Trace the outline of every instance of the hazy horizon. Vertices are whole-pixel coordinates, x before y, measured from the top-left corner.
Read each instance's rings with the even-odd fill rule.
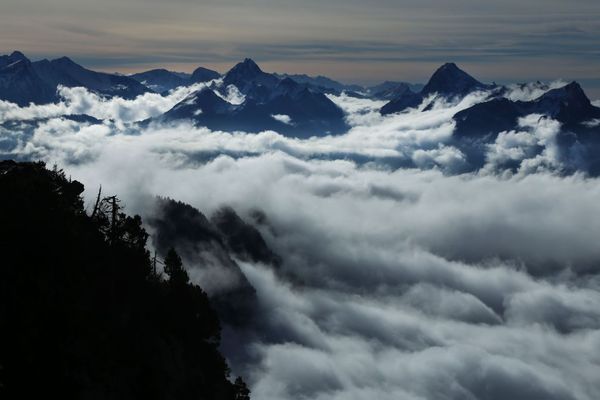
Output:
[[[79,58],[66,54],[53,54],[34,57],[30,54],[19,49],[11,49],[0,54],[9,54],[15,51],[20,51],[33,61],[44,59],[55,59],[65,56],[70,58],[77,63],[85,67],[96,71],[129,75],[156,69],[166,69],[173,72],[190,73],[199,67],[209,68],[223,74],[245,58],[251,58],[266,72],[284,74],[303,74],[311,76],[324,76],[346,84],[354,84],[366,86],[379,84],[385,81],[401,81],[416,84],[425,84],[436,70],[445,63],[454,62],[462,69],[476,78],[486,83],[494,82],[499,84],[522,83],[541,81],[547,82],[560,81],[570,82],[571,81],[578,81],[592,100],[600,99],[600,79],[596,80],[556,77],[545,79],[533,77],[527,77],[513,80],[509,79],[485,79],[481,77],[487,75],[483,69],[479,74],[474,72],[478,69],[469,67],[470,64],[464,64],[450,60],[440,63],[428,63],[429,70],[421,70],[423,79],[405,79],[402,74],[381,79],[375,78],[368,79],[338,78],[333,70],[331,74],[320,72],[318,68],[324,66],[320,64],[303,70],[303,66],[290,66],[288,70],[284,70],[285,66],[279,63],[263,62],[249,55],[245,56],[236,61],[219,63],[195,63],[170,65],[150,64],[128,68],[124,66],[117,69],[107,67],[91,65],[84,62],[85,58]]]
[[[480,80],[500,83],[558,79],[579,81],[593,98],[600,98],[600,55],[596,39],[600,34],[600,2],[587,0],[578,1],[576,5],[555,0],[520,2],[512,0],[493,4],[462,0],[450,3],[436,0],[402,2],[381,0],[366,4],[354,0],[343,2],[335,0],[326,4],[310,0],[300,4],[286,0],[245,2],[239,0],[191,2],[187,0],[178,0],[167,3],[136,0],[108,0],[100,4],[89,1],[61,0],[41,4],[34,0],[5,0],[0,7],[0,47],[6,51],[17,49],[35,58],[67,55],[89,68],[105,71],[130,73],[159,67],[187,72],[200,65],[223,72],[236,62],[246,57],[252,57],[267,71],[324,75],[344,82],[373,83],[388,80],[425,82],[436,67],[446,62],[455,62]]]

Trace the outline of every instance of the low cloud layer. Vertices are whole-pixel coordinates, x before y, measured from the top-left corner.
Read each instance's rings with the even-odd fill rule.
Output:
[[[532,116],[521,119],[518,131],[503,132],[488,149],[486,165],[479,173],[459,174],[464,157],[451,143],[454,113],[486,98],[479,92],[451,105],[438,101],[430,111],[420,109],[384,118],[377,111],[382,103],[343,96],[331,98],[346,110],[351,129],[347,134],[299,140],[275,133],[213,132],[186,124],[138,128],[131,122],[151,117],[187,94],[179,91],[160,99],[151,95],[131,101],[104,100],[70,88],[62,105],[24,108],[0,106],[0,120],[19,120],[15,128],[4,128],[0,145],[9,156],[41,159],[60,166],[86,185],[86,199],[90,204],[100,183],[106,193],[118,193],[128,212],[146,214],[155,195],[168,196],[190,204],[209,214],[226,203],[246,217],[258,208],[268,217],[260,228],[269,246],[283,258],[280,269],[239,261],[243,273],[256,290],[260,311],[257,316],[260,328],[251,332],[226,330],[225,334],[246,344],[241,355],[225,347],[235,372],[247,376],[256,399],[562,399],[592,400],[600,398],[600,357],[600,249],[596,243],[600,233],[598,180],[577,174],[565,177],[554,173],[558,162],[553,141],[559,128],[555,121]],[[104,121],[100,124],[76,122],[62,117],[66,106],[71,114],[87,114]],[[518,87],[512,95],[526,98],[536,91]],[[506,173],[500,166],[518,161],[517,172]],[[205,275],[191,273],[200,285],[211,286]],[[28,126],[33,118],[50,118]]]
[[[147,94],[132,100],[102,98],[81,88],[59,88],[63,101],[57,104],[21,108],[8,102],[0,102],[0,122],[11,121],[4,129],[0,126],[2,137],[0,148],[7,154],[44,158],[50,153],[65,152],[61,157],[86,161],[85,157],[96,157],[86,140],[93,136],[94,148],[101,148],[97,140],[112,142],[134,140],[133,136],[141,136],[135,143],[186,153],[189,157],[204,158],[224,153],[234,156],[280,151],[301,158],[348,158],[360,163],[373,162],[385,164],[393,168],[410,166],[425,169],[439,169],[449,174],[463,172],[469,168],[465,154],[451,143],[454,127],[453,115],[485,100],[491,94],[484,92],[476,92],[459,101],[449,103],[442,99],[428,98],[418,108],[390,116],[383,116],[378,112],[385,102],[350,97],[344,94],[339,96],[329,95],[330,99],[345,111],[347,121],[351,128],[346,134],[337,136],[319,136],[321,132],[314,132],[314,137],[304,140],[287,137],[272,131],[247,133],[243,132],[215,132],[202,128],[195,128],[186,123],[163,125],[154,123],[140,125],[136,123],[160,115],[195,91],[209,85],[221,85],[220,80],[210,83],[175,89],[167,95]],[[495,144],[488,147],[483,173],[495,173],[506,168],[506,164],[519,165],[513,172],[524,174],[541,170],[577,169],[577,159],[563,159],[553,139],[561,128],[556,122],[531,115],[521,121],[521,131],[501,133]],[[549,84],[512,85],[506,95],[507,98],[528,100],[563,83],[556,82]],[[234,86],[229,86],[220,96],[235,105],[245,99]],[[86,115],[101,121],[82,123],[73,121],[71,116]],[[285,115],[273,115],[274,119],[290,124],[295,122]],[[38,120],[32,127],[31,120]],[[89,132],[80,136],[80,131]]]

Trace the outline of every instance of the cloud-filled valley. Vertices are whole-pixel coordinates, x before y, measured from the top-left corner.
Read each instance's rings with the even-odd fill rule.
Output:
[[[424,95],[417,104],[387,115],[379,111],[390,101],[348,91],[302,94],[319,105],[332,103],[342,111],[346,131],[336,134],[310,130],[311,135],[290,135],[273,130],[208,129],[196,120],[164,120],[160,118],[178,105],[198,105],[202,92],[216,95],[239,117],[256,90],[227,84],[227,77],[157,93],[149,92],[133,98],[108,97],[81,87],[59,87],[60,103],[20,105],[0,100],[0,157],[54,163],[85,185],[85,199],[89,209],[101,184],[103,192],[120,196],[127,211],[150,217],[156,213],[156,195],[187,203],[209,217],[225,205],[233,208],[243,220],[257,227],[269,248],[282,259],[277,266],[230,256],[257,295],[252,325],[241,329],[225,326],[224,351],[236,373],[248,379],[255,399],[543,399],[592,400],[600,397],[600,249],[596,241],[600,234],[600,187],[595,171],[600,152],[589,152],[597,142],[592,126],[576,131],[559,120],[563,115],[548,116],[534,111],[568,85],[564,82],[476,88],[459,96]],[[514,113],[515,126],[482,138],[456,135],[464,121],[455,116],[495,102]],[[240,284],[238,278],[208,270],[188,254],[190,276],[211,293]],[[273,113],[273,123],[294,126],[294,116]],[[213,254],[216,265],[227,257]],[[198,119],[210,111],[199,107]]]

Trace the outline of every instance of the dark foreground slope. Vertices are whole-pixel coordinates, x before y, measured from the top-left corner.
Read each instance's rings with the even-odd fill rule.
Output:
[[[0,325],[3,329],[0,344],[0,398],[129,399],[247,399],[247,391],[241,379],[232,384],[228,379],[228,367],[219,352],[220,325],[205,293],[197,286],[190,284],[185,273],[171,273],[168,280],[155,273],[145,244],[148,236],[142,227],[140,217],[129,217],[122,213],[113,214],[112,198],[101,202],[95,212],[86,215],[80,195],[84,187],[78,182],[69,180],[59,171],[49,171],[41,163],[17,163],[6,161],[0,163],[0,286]]]

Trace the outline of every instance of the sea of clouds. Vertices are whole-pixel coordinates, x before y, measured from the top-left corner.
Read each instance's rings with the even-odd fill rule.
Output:
[[[258,294],[260,330],[224,332],[242,342],[243,356],[225,348],[235,373],[250,381],[254,399],[487,399],[563,399],[594,400],[600,398],[600,222],[600,186],[597,179],[578,174],[561,177],[554,139],[561,126],[554,121],[533,116],[523,118],[517,131],[503,132],[489,148],[484,169],[476,173],[461,173],[465,156],[451,144],[455,113],[485,99],[487,93],[475,93],[453,104],[438,100],[434,107],[383,117],[377,111],[384,103],[342,95],[330,97],[345,110],[351,129],[345,135],[294,139],[272,132],[215,132],[183,123],[174,125],[134,124],[161,114],[202,86],[177,89],[166,96],[147,94],[134,100],[104,99],[83,89],[62,88],[63,103],[22,108],[0,101],[0,147],[4,158],[40,159],[59,166],[86,185],[85,197],[90,205],[100,184],[104,192],[119,194],[130,213],[146,213],[154,195],[167,196],[190,204],[208,214],[225,204],[233,206],[243,217],[258,209],[267,215],[267,223],[259,227],[270,247],[284,259],[279,271],[263,265],[239,262],[243,272]],[[516,87],[510,96],[523,100],[539,96],[539,86]],[[101,122],[77,122],[63,115],[88,114]],[[498,169],[507,159],[519,163],[516,172]],[[236,90],[229,90],[230,101],[244,101]],[[528,151],[542,146],[543,152]]]

